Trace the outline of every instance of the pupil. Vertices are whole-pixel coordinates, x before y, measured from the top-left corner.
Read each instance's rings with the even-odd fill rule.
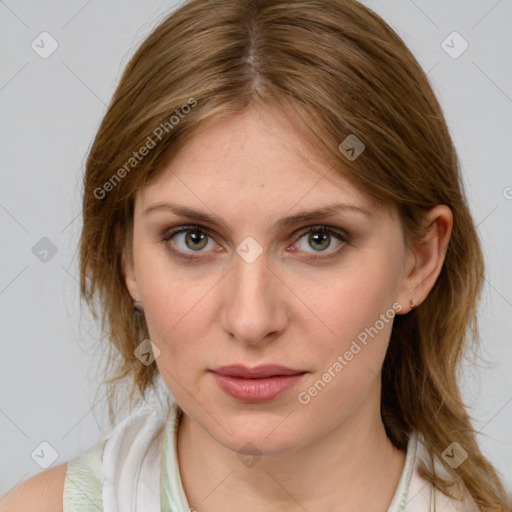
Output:
[[[198,234],[198,232],[189,232],[188,238],[192,240],[193,244],[197,247],[194,247],[198,249],[197,244],[201,242],[201,238],[203,241],[207,239],[206,238],[204,234]],[[203,248],[206,244],[202,244],[199,248],[199,249]]]
[[[320,233],[322,234],[317,233],[310,235],[310,241],[314,240],[316,244],[317,242],[321,242],[320,243],[327,241],[325,240],[328,240],[329,235],[325,233]],[[326,245],[324,242],[322,249],[325,249],[329,244],[327,243]]]

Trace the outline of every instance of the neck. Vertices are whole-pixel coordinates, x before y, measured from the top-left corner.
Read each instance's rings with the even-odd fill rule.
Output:
[[[199,512],[222,511],[296,511],[299,506],[306,510],[327,510],[360,511],[361,508],[385,512],[392,500],[404,465],[405,453],[395,448],[387,437],[380,413],[380,387],[369,392],[363,404],[340,425],[336,425],[325,435],[298,449],[279,455],[264,455],[253,464],[242,465],[236,453],[219,443],[188,415],[183,414],[178,432],[177,446],[181,479],[190,506]]]

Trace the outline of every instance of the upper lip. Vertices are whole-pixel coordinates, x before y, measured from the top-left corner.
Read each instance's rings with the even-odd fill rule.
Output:
[[[222,375],[241,378],[262,378],[274,376],[291,375],[295,375],[305,373],[305,371],[292,369],[277,365],[272,364],[270,365],[263,365],[251,368],[238,364],[236,365],[232,365],[219,367],[212,370],[215,373]]]

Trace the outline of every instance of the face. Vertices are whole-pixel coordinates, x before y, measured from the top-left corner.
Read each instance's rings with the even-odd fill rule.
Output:
[[[131,295],[142,302],[152,342],[161,350],[155,362],[170,392],[188,416],[224,446],[236,451],[250,441],[264,454],[279,454],[302,447],[348,424],[355,417],[379,417],[379,374],[388,344],[394,313],[401,309],[407,260],[401,225],[392,212],[382,209],[319,161],[287,121],[269,110],[254,110],[213,124],[195,137],[165,168],[156,181],[137,193],[134,212],[133,259],[125,263],[125,278]],[[242,365],[250,369],[263,365],[279,365],[295,371],[294,375],[253,379],[220,376],[212,371],[228,365]],[[296,215],[334,205],[345,205],[314,218]],[[177,212],[181,207],[201,213],[203,217]]]

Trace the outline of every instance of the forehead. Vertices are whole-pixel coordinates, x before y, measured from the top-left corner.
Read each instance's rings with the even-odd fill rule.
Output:
[[[368,208],[377,208],[372,200],[358,190],[323,159],[299,133],[288,119],[275,110],[267,109],[252,109],[228,118],[210,123],[194,134],[183,148],[164,166],[157,179],[138,194],[138,203],[144,208],[154,202],[187,198],[197,205],[220,204],[224,206],[228,205],[243,204],[273,209],[291,208],[296,203],[305,206],[324,202],[342,201]]]

